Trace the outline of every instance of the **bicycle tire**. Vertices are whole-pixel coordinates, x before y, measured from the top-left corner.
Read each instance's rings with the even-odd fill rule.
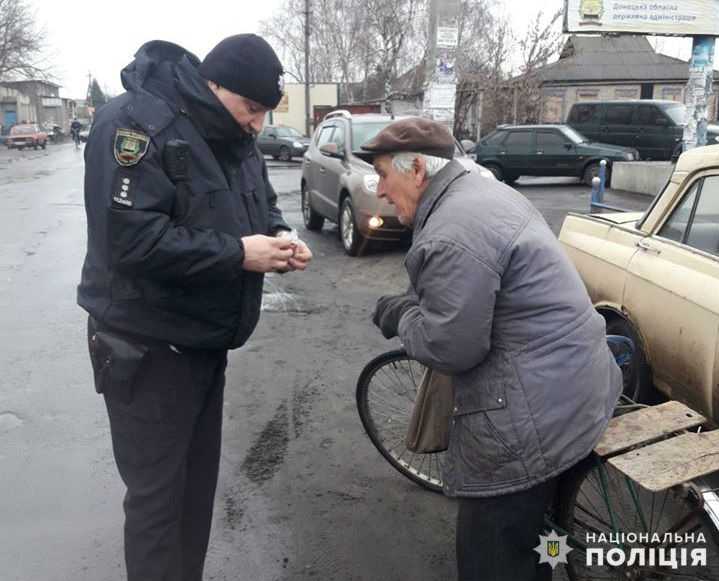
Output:
[[[364,368],[358,380],[356,390],[356,400],[358,412],[364,428],[373,444],[390,465],[409,480],[433,492],[442,493],[442,485],[441,475],[445,452],[429,454],[415,454],[406,448],[404,440],[409,419],[424,366],[407,355],[406,350],[400,349],[383,353],[369,362]]]
[[[587,533],[602,534],[608,539],[610,534],[623,533],[623,548],[627,559],[620,565],[587,565],[586,552],[575,545],[567,557],[567,574],[571,581],[603,579],[621,580],[662,579],[669,581],[683,579],[698,581],[719,580],[719,532],[702,507],[701,496],[693,486],[682,486],[655,493],[642,488],[606,462],[591,456],[569,471],[563,481],[558,504],[558,524],[581,544],[587,542]],[[681,544],[665,545],[664,534],[669,532],[681,535],[692,533],[696,536],[701,532],[705,536],[707,553],[706,566],[692,566],[674,569],[669,566],[627,564],[632,549],[683,548]],[[602,493],[600,479],[600,465],[604,470],[607,494],[614,513],[616,528],[611,525],[611,517]],[[649,542],[627,542],[628,533],[648,533]],[[595,544],[606,551],[617,544],[600,542]],[[655,532],[662,540],[658,545],[650,542]],[[694,546],[686,546],[687,556]]]

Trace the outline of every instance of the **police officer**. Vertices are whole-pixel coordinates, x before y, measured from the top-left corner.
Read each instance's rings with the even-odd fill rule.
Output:
[[[120,76],[127,91],[97,112],[86,148],[85,200],[88,225],[88,244],[77,301],[89,313],[88,336],[96,388],[105,397],[116,463],[127,490],[125,498],[125,556],[128,580],[201,580],[209,537],[220,454],[223,389],[228,350],[242,345],[251,334],[259,318],[264,272],[303,270],[313,256],[305,244],[293,237],[277,206],[264,159],[255,147],[254,135],[261,130],[266,112],[276,107],[282,96],[282,66],[269,44],[258,35],[244,34],[223,39],[202,61],[178,45],[156,40],[144,44]]]

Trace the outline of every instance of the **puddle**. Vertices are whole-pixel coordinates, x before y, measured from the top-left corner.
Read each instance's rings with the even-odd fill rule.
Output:
[[[18,415],[13,412],[6,411],[4,412],[0,412],[0,430],[5,429],[10,429],[15,428],[21,426],[24,422]]]

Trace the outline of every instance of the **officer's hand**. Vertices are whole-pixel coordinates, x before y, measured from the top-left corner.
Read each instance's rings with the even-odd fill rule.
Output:
[[[304,242],[298,240],[294,256],[288,261],[289,270],[304,270],[312,259],[313,256],[311,251]]]
[[[289,232],[282,229],[276,236],[281,237],[291,241],[294,252],[292,256],[288,261],[286,267],[277,270],[282,273],[297,270],[304,270],[311,260],[313,255],[305,243],[298,239],[295,231]]]
[[[242,241],[245,255],[242,266],[244,270],[263,273],[286,270],[294,251],[293,245],[289,239],[285,237],[271,237],[260,234],[242,237]]]
[[[419,304],[417,295],[412,293],[396,296],[384,296],[378,299],[372,321],[381,331],[384,337],[388,339],[398,335],[398,326],[402,315],[410,308]]]

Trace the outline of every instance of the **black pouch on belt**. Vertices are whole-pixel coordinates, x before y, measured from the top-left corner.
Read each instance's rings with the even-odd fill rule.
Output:
[[[133,380],[138,372],[149,349],[148,345],[129,340],[116,334],[105,331],[94,331],[90,336],[89,350],[95,377],[95,386],[98,393],[109,395],[115,394],[121,401],[127,403],[131,400]]]

